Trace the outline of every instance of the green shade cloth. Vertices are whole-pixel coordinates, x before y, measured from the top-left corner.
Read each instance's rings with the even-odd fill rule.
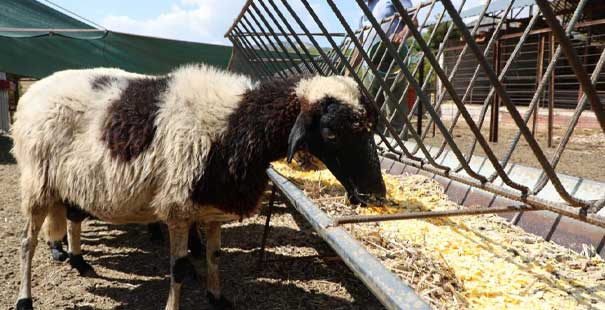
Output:
[[[32,31],[8,31],[2,28],[37,29],[96,29],[89,25],[33,0],[1,0],[0,5],[0,71],[37,78],[42,78],[60,70],[99,67],[117,67],[128,71],[147,74],[163,74],[182,64],[202,62],[223,68],[227,67],[231,56],[232,48],[228,46],[196,43],[148,37],[101,30],[89,32],[47,31],[36,32]]]

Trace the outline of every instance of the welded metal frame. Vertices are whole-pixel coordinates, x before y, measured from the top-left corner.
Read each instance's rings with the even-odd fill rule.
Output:
[[[497,66],[487,57],[490,50],[500,43],[500,32],[512,10],[514,0],[510,0],[507,9],[490,15],[499,18],[485,48],[481,49],[475,41],[475,36],[483,18],[488,15],[490,0],[486,0],[479,21],[473,29],[468,29],[460,15],[466,0],[457,8],[448,0],[430,0],[408,10],[397,1],[393,2],[399,14],[395,17],[379,21],[374,18],[363,0],[355,0],[359,8],[365,15],[369,23],[361,29],[356,30],[349,25],[334,0],[325,0],[326,6],[339,25],[338,31],[330,31],[307,0],[249,0],[226,35],[233,43],[235,49],[245,49],[241,53],[255,70],[259,79],[290,76],[296,74],[349,75],[358,83],[362,92],[379,111],[385,131],[377,132],[379,146],[386,155],[408,165],[518,201],[532,210],[548,210],[605,228],[605,219],[588,211],[605,206],[605,195],[597,201],[574,196],[565,188],[555,170],[582,113],[589,104],[605,135],[605,111],[595,88],[605,61],[605,50],[601,55],[593,74],[588,75],[572,45],[569,35],[576,26],[588,0],[581,0],[566,24],[561,25],[547,0],[536,1],[539,11],[533,15],[508,58]],[[563,55],[567,58],[583,90],[567,130],[552,157],[548,158],[534,136],[529,122],[537,110],[540,99],[552,80],[556,63]],[[539,20],[547,22],[558,44],[552,43],[550,62],[546,64],[526,113],[522,115],[513,103],[503,81],[528,38],[539,30],[533,28]],[[518,130],[506,153],[499,158],[481,133],[488,111],[494,112],[494,100],[506,108]],[[508,170],[511,158],[522,138],[528,144],[543,171],[542,177],[532,186],[524,185],[510,177]],[[403,22],[408,30],[403,38],[410,50],[417,49],[418,62],[428,64],[428,72],[406,65],[413,54],[399,55],[403,45],[395,46],[381,27]],[[489,80],[489,92],[484,101],[477,119],[473,118],[464,104],[470,95],[480,72]],[[462,96],[458,94],[451,81],[459,69],[462,59],[466,53],[473,56],[477,64]],[[439,60],[454,32],[461,36],[464,44],[454,67],[447,74]],[[457,124],[465,125],[473,133],[473,142],[468,151],[463,152],[452,136]],[[416,100],[403,119],[403,128],[396,129],[391,124],[396,112],[406,103],[406,95],[409,89],[416,90]],[[495,170],[489,175],[480,174],[471,167],[471,161],[479,147]],[[447,96],[458,108],[451,124],[447,127],[440,115],[440,108]],[[430,151],[425,142],[432,126],[441,133],[443,140],[436,152]],[[448,22],[446,32],[438,49],[428,47],[435,44],[435,24],[439,25],[445,17]],[[376,39],[385,47],[382,55],[371,55],[365,50],[367,41]],[[559,195],[551,200],[545,200],[537,196],[550,183]],[[437,20],[432,25],[426,18],[417,23],[421,10],[437,13]],[[402,97],[394,94],[395,83],[402,78],[408,81]],[[458,161],[456,165],[441,164],[446,148]],[[424,127],[413,126],[412,117],[416,115],[429,115]],[[429,93],[432,79],[442,84],[433,101]],[[378,91],[373,93],[366,81],[370,76],[378,86]],[[396,111],[386,112],[387,103],[396,106]],[[380,74],[397,76],[390,83]],[[412,148],[404,142],[406,137],[416,143]],[[389,60],[387,73],[378,71]],[[300,6],[293,10],[293,2]],[[377,100],[382,95],[384,101]]]
[[[418,309],[427,310],[431,308],[410,286],[388,270],[380,261],[366,250],[364,246],[346,231],[343,227],[335,225],[328,215],[322,211],[294,184],[271,168],[266,171],[273,184],[299,213],[304,216],[322,239],[341,257],[343,261],[380,301],[388,309]]]

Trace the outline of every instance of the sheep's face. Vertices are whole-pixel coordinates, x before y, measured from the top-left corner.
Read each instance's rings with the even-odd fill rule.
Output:
[[[348,101],[343,100],[343,96],[335,96],[329,93],[314,102],[306,102],[314,108],[308,110],[302,109],[290,134],[288,156],[289,161],[298,149],[304,148],[323,162],[345,188],[352,203],[375,203],[384,199],[386,192],[376,148],[373,137],[373,130],[376,123],[375,115],[359,94],[358,88],[354,86],[351,90],[356,94],[350,94]],[[350,86],[351,82],[342,78],[337,78]],[[358,102],[351,102],[349,98],[354,98]],[[298,97],[304,101],[307,97]]]

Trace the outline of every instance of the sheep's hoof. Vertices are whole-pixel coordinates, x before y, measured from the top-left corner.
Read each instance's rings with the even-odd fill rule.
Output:
[[[49,246],[51,251],[51,255],[53,260],[62,262],[66,260],[67,260],[68,256],[67,252],[64,251],[61,241],[52,241],[54,242],[49,242]]]
[[[80,276],[90,276],[95,274],[93,267],[86,262],[81,254],[76,255],[72,255],[70,252],[69,257],[69,264],[79,272]]]
[[[22,299],[19,299],[15,307],[15,310],[33,310],[33,306],[32,299],[30,298],[26,298]]]
[[[212,293],[208,292],[207,291],[207,296],[210,308],[210,309],[217,310],[227,310],[234,309],[233,304],[227,299],[223,296],[217,299]]]

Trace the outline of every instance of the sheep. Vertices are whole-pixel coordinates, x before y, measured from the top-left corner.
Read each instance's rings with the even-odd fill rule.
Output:
[[[16,309],[32,309],[31,267],[38,234],[45,221],[50,240],[59,240],[67,230],[70,258],[84,263],[80,248],[80,222],[65,219],[69,213],[83,211],[101,220],[113,223],[147,223],[161,221],[167,224],[170,241],[170,290],[165,309],[178,309],[180,292],[184,276],[192,271],[187,256],[188,230],[192,222],[203,223],[206,241],[207,297],[211,306],[218,309],[231,308],[231,303],[221,294],[218,267],[222,223],[253,215],[257,210],[261,196],[268,184],[266,170],[271,162],[286,157],[289,162],[298,150],[306,150],[321,160],[345,188],[351,201],[356,202],[385,198],[385,189],[372,132],[376,125],[377,111],[368,104],[353,80],[343,77],[303,76],[256,82],[245,76],[199,64],[181,67],[164,76],[145,76],[107,68],[61,71],[35,83],[20,100],[12,133],[14,144],[13,152],[21,172],[22,211],[26,220],[21,246],[21,282]]]

